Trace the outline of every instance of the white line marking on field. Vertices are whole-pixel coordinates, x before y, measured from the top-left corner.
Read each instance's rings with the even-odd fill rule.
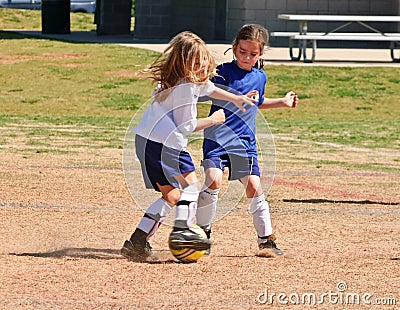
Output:
[[[360,152],[370,153],[374,153],[379,155],[388,156],[399,156],[400,158],[400,152],[399,152],[395,150],[391,151],[385,150],[385,151],[367,148],[363,148],[350,146],[336,143],[329,142],[325,142],[313,141],[296,138],[289,137],[281,134],[277,134],[273,136],[279,140],[299,142],[309,144],[319,145],[326,146],[343,149]]]

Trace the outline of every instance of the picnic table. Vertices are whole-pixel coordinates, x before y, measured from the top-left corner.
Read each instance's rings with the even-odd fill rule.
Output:
[[[297,61],[303,56],[304,62],[313,62],[315,58],[317,46],[317,40],[331,40],[338,41],[342,40],[363,41],[385,41],[390,42],[390,51],[392,60],[396,62],[400,62],[400,58],[395,58],[395,49],[400,48],[400,33],[388,33],[378,29],[376,25],[372,26],[369,24],[372,22],[377,23],[400,22],[400,16],[389,16],[339,15],[309,15],[287,14],[279,14],[277,18],[292,21],[297,21],[299,26],[299,32],[272,32],[270,36],[283,37],[289,37],[289,52],[292,60]],[[342,25],[325,32],[309,32],[308,21],[325,22],[338,22]],[[356,22],[368,31],[363,32],[351,33],[338,31],[347,27]],[[293,53],[293,42],[297,40],[298,42],[299,51],[297,57]],[[310,41],[312,45],[312,54],[311,58],[307,58],[307,46]]]

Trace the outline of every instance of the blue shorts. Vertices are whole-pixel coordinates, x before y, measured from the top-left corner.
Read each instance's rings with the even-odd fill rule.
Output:
[[[224,171],[225,167],[229,167],[229,173],[228,180],[237,180],[250,175],[255,175],[260,176],[260,171],[258,163],[257,157],[245,157],[234,155],[225,154],[219,157],[212,157],[202,160],[201,165],[205,170],[209,168],[218,168]]]
[[[156,183],[160,185],[170,185],[176,188],[180,187],[178,182],[174,177],[188,172],[195,171],[195,169],[191,155],[185,151],[181,151],[167,147],[160,143],[149,140],[138,135],[135,135],[135,144],[136,154],[140,162],[143,177],[146,188],[152,188],[158,191],[160,191]]]

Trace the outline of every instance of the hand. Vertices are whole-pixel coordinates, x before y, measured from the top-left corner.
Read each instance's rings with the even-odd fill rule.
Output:
[[[259,99],[249,97],[246,95],[237,95],[235,99],[231,102],[233,103],[243,112],[247,111],[246,110],[243,106],[243,104],[247,104],[251,106],[254,106],[254,102],[257,102],[258,100]],[[251,93],[250,91],[249,94]]]
[[[220,109],[216,111],[209,117],[217,124],[223,124],[225,121],[225,114],[223,109]]]
[[[246,96],[252,99],[255,99],[257,102],[259,99],[259,92],[256,90],[252,90],[246,94]]]
[[[296,94],[292,91],[291,91],[287,93],[284,98],[285,102],[285,105],[291,108],[295,108],[298,102],[298,98]]]
[[[247,95],[237,95],[222,89],[223,88],[216,87],[213,93],[210,94],[209,97],[219,100],[222,100],[231,102],[236,106],[243,112],[247,111],[246,110],[243,106],[243,104],[247,104],[251,106],[254,106],[254,102],[257,102],[257,100],[247,97]]]

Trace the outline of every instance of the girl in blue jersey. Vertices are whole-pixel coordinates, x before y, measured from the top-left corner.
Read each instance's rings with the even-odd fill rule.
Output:
[[[211,227],[215,212],[224,169],[229,167],[229,180],[239,180],[244,185],[249,204],[249,211],[252,215],[254,225],[258,238],[259,256],[268,257],[284,254],[276,245],[272,229],[269,207],[262,189],[260,181],[260,170],[258,165],[255,132],[255,121],[258,109],[263,109],[283,107],[295,107],[298,100],[297,95],[293,92],[288,92],[283,98],[269,99],[264,97],[264,90],[267,79],[265,73],[257,66],[261,61],[264,49],[268,43],[268,32],[264,27],[254,24],[247,24],[241,28],[232,44],[233,53],[235,59],[231,62],[222,64],[217,67],[217,76],[213,77],[212,81],[217,84],[221,84],[237,91],[242,94],[256,97],[257,101],[255,106],[249,107],[244,114],[231,104],[226,102],[214,101],[210,111],[210,115],[222,107],[225,112],[226,119],[224,123],[204,130],[203,154],[204,158],[202,164],[205,170],[205,183],[199,196],[197,214],[197,224],[203,228],[210,238]]]
[[[155,232],[166,216],[171,207],[176,206],[176,212],[173,230],[169,237],[169,246],[174,249],[189,248],[196,250],[208,250],[211,244],[210,240],[198,235],[189,228],[194,224],[199,190],[198,183],[192,158],[186,150],[188,141],[187,134],[218,124],[222,124],[226,120],[223,110],[219,109],[203,119],[197,119],[196,105],[199,97],[207,95],[213,98],[230,101],[242,111],[245,111],[243,104],[253,107],[253,99],[244,95],[236,95],[215,87],[210,80],[215,71],[215,62],[203,40],[191,32],[182,32],[173,38],[164,53],[150,68],[152,77],[158,85],[154,95],[152,104],[145,112],[139,124],[133,130],[135,134],[135,150],[140,163],[143,176],[146,187],[161,192],[161,197],[149,206],[129,240],[125,241],[120,253],[130,260],[143,261],[150,257],[154,257],[148,240]]]

